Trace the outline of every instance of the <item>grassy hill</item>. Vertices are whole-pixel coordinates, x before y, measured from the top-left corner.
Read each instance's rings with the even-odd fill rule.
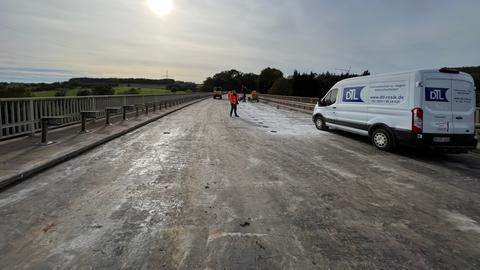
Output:
[[[129,90],[133,88],[141,95],[160,95],[171,94],[173,93],[164,86],[160,86],[150,85],[146,86],[136,85],[118,85],[120,86],[113,87],[115,91],[115,95],[124,95],[128,94]],[[38,91],[32,92],[32,96],[37,97],[54,97],[57,90],[51,90],[49,91]],[[66,96],[77,96],[77,92],[80,90],[84,90],[89,88],[76,88],[72,89],[67,89]],[[176,94],[180,94],[185,93],[185,91],[177,91]]]

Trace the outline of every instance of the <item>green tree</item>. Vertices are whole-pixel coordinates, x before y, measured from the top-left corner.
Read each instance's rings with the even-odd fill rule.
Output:
[[[215,88],[215,83],[212,77],[208,77],[203,83],[201,90],[203,92],[208,92],[213,91],[214,86]]]
[[[257,83],[259,76],[259,75],[252,73],[245,73],[240,75],[240,81],[242,85],[246,87],[248,91],[256,90],[258,87],[257,88]]]
[[[57,90],[55,93],[55,97],[62,97],[66,96],[67,92],[67,89],[62,88],[62,89]]]
[[[92,94],[92,92],[90,90],[86,89],[81,89],[83,90],[79,90],[77,93],[77,96],[91,96]]]
[[[269,90],[268,93],[268,94],[277,95],[285,95],[289,96],[292,95],[292,81],[284,78],[283,77],[278,79],[277,79]]]
[[[273,85],[276,80],[280,78],[283,78],[283,74],[280,70],[272,68],[268,68],[264,69],[259,76],[257,86],[258,84],[258,90],[262,93],[267,93],[268,91]]]
[[[92,93],[94,95],[114,95],[115,92],[112,86],[110,85],[98,85],[93,88]]]
[[[372,74],[368,71],[370,70],[367,70],[363,71],[364,72],[360,75],[363,76],[368,76]]]
[[[1,86],[0,84],[0,98],[14,98],[31,97],[31,90],[22,85],[14,85],[10,86],[2,84]]]
[[[214,75],[213,77],[215,84],[215,86],[218,86],[223,88],[223,90],[237,90],[237,91],[241,88],[241,84],[240,80],[241,74],[239,71],[232,69],[233,70],[225,71],[221,72]]]
[[[131,88],[124,93],[127,95],[139,95],[140,93],[140,88]]]
[[[295,70],[293,75],[292,82],[293,91],[293,95],[298,96],[315,96],[317,93],[319,87],[318,82],[316,78],[317,74],[313,73],[314,72],[300,74],[299,72]]]
[[[207,78],[204,82],[202,88],[204,92],[213,91],[213,87],[222,87],[224,91],[231,90],[235,90],[240,91],[242,84],[241,80],[242,76],[242,73],[236,70],[232,69],[233,70],[224,71],[216,74],[212,77]]]

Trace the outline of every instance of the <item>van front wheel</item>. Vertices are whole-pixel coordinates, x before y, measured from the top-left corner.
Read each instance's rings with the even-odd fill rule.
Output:
[[[392,136],[389,131],[383,128],[379,128],[374,131],[371,136],[372,143],[379,149],[385,151],[389,151],[393,150],[394,146],[394,141]]]
[[[324,120],[322,116],[316,116],[315,119],[315,125],[317,129],[325,131],[329,129],[328,128],[326,125]]]

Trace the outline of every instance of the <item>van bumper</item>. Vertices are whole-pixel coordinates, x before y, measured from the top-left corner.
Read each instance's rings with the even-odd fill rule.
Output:
[[[477,140],[475,134],[414,134],[409,131],[395,131],[395,133],[398,143],[412,146],[423,147],[431,149],[448,150],[473,150],[477,148]],[[440,140],[437,138],[442,138]]]

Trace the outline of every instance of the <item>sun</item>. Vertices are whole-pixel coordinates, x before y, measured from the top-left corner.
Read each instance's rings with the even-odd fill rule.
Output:
[[[172,1],[173,0],[147,0],[149,8],[150,8],[152,12],[159,16],[165,16],[169,14],[173,9],[174,7]]]

